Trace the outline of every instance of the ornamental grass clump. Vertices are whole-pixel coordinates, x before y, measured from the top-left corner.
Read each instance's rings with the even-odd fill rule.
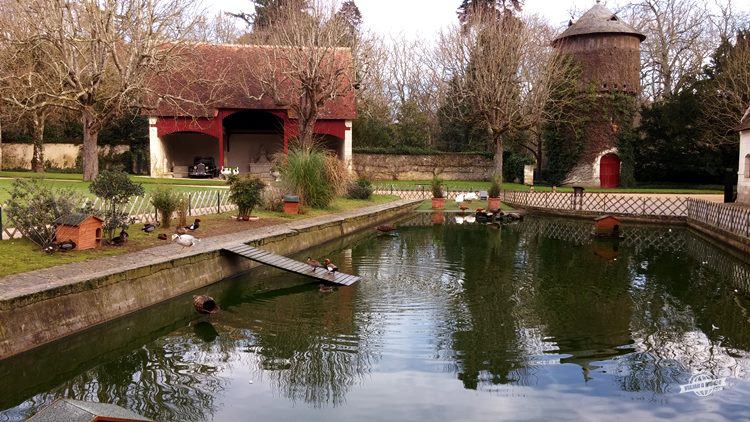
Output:
[[[282,185],[288,194],[298,195],[302,204],[312,208],[327,208],[335,198],[343,193],[347,183],[347,172],[343,163],[332,153],[316,148],[296,148],[290,148],[286,155],[278,155],[275,160],[282,181]]]
[[[443,180],[437,177],[438,176],[433,176],[433,178],[431,182],[431,186],[432,194],[433,198],[444,198],[445,195],[442,188]]]
[[[172,189],[164,186],[158,186],[152,194],[150,203],[155,207],[158,212],[161,226],[165,228],[170,228],[172,216],[179,206],[180,200],[181,200],[180,195],[176,194]]]
[[[488,190],[488,196],[491,198],[496,198],[500,197],[501,189],[501,185],[500,178],[496,176],[491,179],[491,184]]]

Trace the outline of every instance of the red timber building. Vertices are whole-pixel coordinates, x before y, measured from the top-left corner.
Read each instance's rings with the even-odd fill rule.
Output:
[[[218,167],[237,169],[240,174],[255,174],[265,179],[269,177],[272,155],[287,151],[290,143],[298,134],[298,125],[292,101],[299,101],[300,94],[288,72],[292,67],[275,46],[213,44],[196,44],[181,56],[181,63],[171,71],[152,79],[151,86],[159,100],[148,112],[150,131],[150,175],[156,177],[186,177],[188,168],[196,157],[213,157]],[[351,167],[352,142],[351,124],[356,115],[352,59],[350,50],[346,48],[332,49],[333,65],[322,67],[323,72],[334,72],[337,76],[325,83],[335,80],[335,89],[326,91],[328,96],[319,109],[318,119],[314,127],[316,138],[322,146],[334,152]]]

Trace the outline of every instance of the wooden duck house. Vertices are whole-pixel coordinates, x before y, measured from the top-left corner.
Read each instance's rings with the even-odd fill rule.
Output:
[[[70,240],[75,241],[76,249],[81,250],[96,248],[101,246],[103,227],[103,221],[100,217],[84,214],[70,214],[60,217],[55,221],[56,227],[56,240],[58,243]]]
[[[608,215],[604,215],[596,218],[595,219],[594,235],[600,237],[609,237],[620,238],[620,220],[615,217]]]

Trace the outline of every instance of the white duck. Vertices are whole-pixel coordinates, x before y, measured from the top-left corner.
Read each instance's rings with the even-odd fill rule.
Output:
[[[220,171],[223,177],[226,178],[230,175],[232,174],[232,169],[227,167],[224,167],[222,166]]]
[[[201,240],[189,234],[172,234],[172,240],[176,243],[184,247],[191,247]]]
[[[464,195],[464,199],[465,201],[469,201],[478,200],[479,199],[478,195],[474,192],[470,192],[465,194]]]
[[[239,167],[236,167],[231,170],[233,175],[238,175],[240,171],[239,172]]]

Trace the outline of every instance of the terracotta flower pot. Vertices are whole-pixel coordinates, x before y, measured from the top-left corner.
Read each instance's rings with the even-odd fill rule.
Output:
[[[445,198],[432,198],[432,208],[435,209],[444,209],[445,203]]]
[[[299,212],[299,202],[284,202],[283,212],[287,214],[298,214]]]
[[[487,208],[490,210],[495,210],[500,209],[501,204],[501,200],[499,197],[495,198],[490,197],[489,199],[488,197],[488,203]]]
[[[443,224],[445,220],[445,214],[442,212],[433,212],[431,218],[432,223],[435,224]]]

